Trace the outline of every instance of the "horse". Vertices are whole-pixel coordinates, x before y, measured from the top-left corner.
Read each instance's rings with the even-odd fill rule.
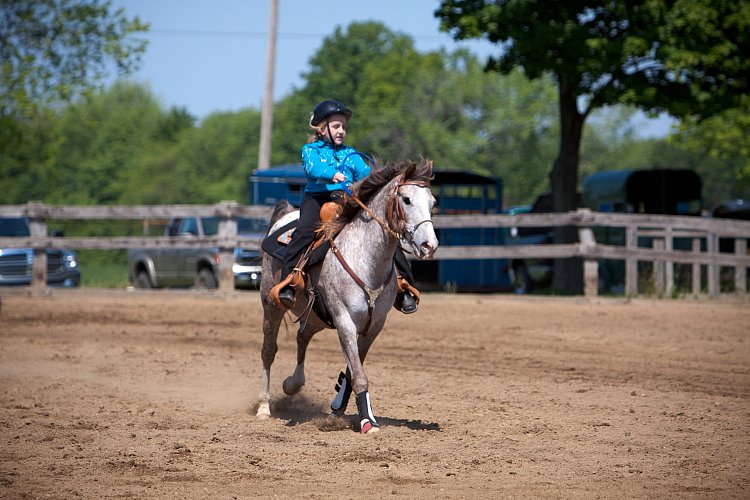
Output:
[[[432,223],[432,210],[436,202],[431,192],[432,162],[423,158],[418,162],[403,160],[382,166],[377,162],[369,176],[351,186],[354,197],[348,197],[339,215],[321,226],[332,246],[320,264],[306,270],[306,289],[297,293],[296,302],[291,312],[301,320],[297,333],[297,364],[292,375],[286,378],[282,385],[285,395],[297,394],[305,383],[304,364],[308,344],[316,333],[332,325],[337,331],[347,368],[339,377],[336,396],[331,406],[335,416],[343,416],[351,393],[355,393],[359,416],[359,431],[364,434],[379,431],[379,425],[373,414],[363,363],[371,346],[383,327],[397,293],[397,275],[393,261],[397,245],[407,248],[419,259],[431,259],[439,244]],[[268,293],[280,279],[281,262],[264,252],[262,266],[260,293],[263,309],[263,342],[261,353],[263,372],[256,416],[259,420],[270,418],[270,372],[277,350],[278,331],[286,311],[272,301]],[[274,209],[268,235],[298,217],[298,213],[285,200]],[[311,300],[322,300],[329,314],[329,325],[311,307]]]

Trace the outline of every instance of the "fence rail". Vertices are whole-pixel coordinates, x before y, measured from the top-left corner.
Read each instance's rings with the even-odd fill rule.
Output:
[[[435,215],[434,222],[435,228],[494,228],[575,226],[578,232],[578,242],[546,245],[444,246],[438,248],[434,259],[561,258],[582,258],[584,262],[584,292],[586,296],[597,296],[599,279],[598,260],[620,260],[625,262],[625,293],[632,296],[638,293],[638,261],[652,262],[654,283],[658,293],[667,296],[674,286],[674,263],[692,264],[692,293],[701,294],[701,267],[706,266],[708,295],[714,299],[720,295],[719,274],[721,267],[733,267],[736,294],[747,294],[747,270],[750,266],[747,243],[750,238],[750,222],[724,219],[640,214],[601,213],[580,209],[569,213],[498,215]],[[239,246],[252,249],[259,249],[259,239],[238,236],[236,218],[241,217],[270,218],[272,208],[225,202],[209,205],[95,206],[56,206],[32,202],[24,205],[0,205],[0,217],[26,217],[29,221],[31,237],[0,237],[0,248],[33,248],[32,287],[43,287],[46,282],[46,249],[63,248],[108,250],[134,248],[190,248],[212,246],[218,247],[221,253],[220,282],[221,289],[234,289],[232,275],[233,249]],[[186,216],[220,217],[218,234],[213,237],[184,239],[164,236],[48,237],[48,221],[53,220],[147,220]],[[619,228],[625,232],[623,246],[597,242],[594,231],[598,228]],[[734,253],[720,252],[719,239],[733,239]],[[676,239],[690,239],[690,250],[674,249]],[[639,246],[639,238],[651,241],[652,247]]]

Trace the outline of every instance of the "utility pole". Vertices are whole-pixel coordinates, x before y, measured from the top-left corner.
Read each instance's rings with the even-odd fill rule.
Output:
[[[266,74],[262,111],[258,166],[259,171],[270,167],[273,114],[273,93],[277,31],[278,9],[278,0],[270,0],[270,22],[268,38]]]

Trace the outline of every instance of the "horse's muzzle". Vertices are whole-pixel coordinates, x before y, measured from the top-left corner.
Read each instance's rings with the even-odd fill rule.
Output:
[[[435,238],[434,241],[425,241],[415,248],[417,258],[424,260],[431,259],[433,256],[438,246],[438,242]]]

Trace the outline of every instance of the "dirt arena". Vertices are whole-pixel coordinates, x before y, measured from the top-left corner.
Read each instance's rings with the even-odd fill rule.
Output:
[[[220,297],[192,292],[59,291],[46,296],[0,291],[0,498],[424,498],[750,498],[750,307],[747,301],[664,301],[427,294],[417,315],[392,314],[365,364],[381,433],[366,437],[355,432],[353,399],[346,419],[327,418],[335,380],[344,363],[334,332],[325,330],[312,341],[306,365],[307,384],[298,396],[284,397],[280,385],[296,363],[293,324],[282,334],[272,381],[274,419],[256,422],[253,408],[260,381],[261,310],[257,291]]]

